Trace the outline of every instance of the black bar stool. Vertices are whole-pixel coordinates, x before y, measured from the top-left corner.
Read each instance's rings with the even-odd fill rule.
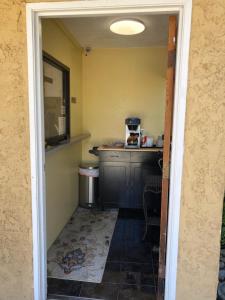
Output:
[[[151,215],[149,211],[149,207],[151,206],[153,198],[158,194],[161,194],[162,188],[162,164],[163,160],[161,157],[158,161],[158,165],[159,165],[161,171],[161,175],[150,174],[146,175],[144,179],[143,200],[143,207],[145,222],[145,231],[143,236],[143,240],[145,240],[148,230],[149,226],[160,226],[160,217]],[[147,194],[151,194],[147,196]]]

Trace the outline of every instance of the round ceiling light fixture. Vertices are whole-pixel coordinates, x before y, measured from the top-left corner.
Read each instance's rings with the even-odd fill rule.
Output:
[[[114,33],[121,35],[135,35],[140,33],[144,31],[145,30],[145,26],[141,21],[132,19],[122,19],[124,20],[119,20],[112,23],[110,27],[110,30]]]

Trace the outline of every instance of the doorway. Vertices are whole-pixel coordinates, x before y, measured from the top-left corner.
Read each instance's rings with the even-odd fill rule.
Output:
[[[177,1],[169,4],[163,1],[161,5],[148,1],[139,2],[130,1],[122,6],[118,3],[114,2],[106,5],[100,1],[93,1],[88,3],[76,1],[77,2],[31,4],[27,4],[28,53],[29,78],[30,119],[31,137],[31,157],[32,179],[32,199],[34,250],[34,283],[35,299],[46,299],[46,262],[45,233],[46,229],[45,210],[45,179],[44,170],[45,162],[44,153],[43,116],[42,75],[42,70],[41,66],[42,62],[41,31],[41,18],[49,16],[53,17],[90,14],[95,15],[119,14],[147,12],[150,13],[171,12],[179,14],[178,52],[177,57],[173,128],[174,132],[171,165],[170,203],[169,212],[166,277],[165,299],[175,299],[177,254],[178,248],[179,212],[183,147],[186,93],[189,42],[191,9],[191,1],[184,1],[181,3]]]
[[[161,136],[164,131],[164,118],[165,112],[168,30],[169,18],[167,14],[160,15],[129,15],[130,19],[140,20],[146,27],[143,33],[132,36],[121,36],[110,31],[110,23],[123,17],[113,16],[83,17],[42,20],[42,39],[44,67],[44,103],[46,151],[46,211],[48,258],[48,296],[59,294],[85,296],[90,298],[117,299],[133,293],[137,299],[145,297],[155,297],[157,278],[160,205],[161,170],[157,162],[162,156],[163,149],[160,145]],[[70,89],[71,99],[76,97],[76,103],[70,101],[71,142],[78,132],[88,131],[91,136],[78,144],[68,145],[66,151],[59,139],[66,138],[59,129],[58,117],[61,112],[58,108],[58,100],[63,98],[54,86],[60,73],[52,70],[53,66],[46,63],[46,53],[52,63],[60,61],[70,69]],[[100,204],[94,209],[90,202],[88,209],[85,203],[88,195],[84,197],[82,192],[78,196],[78,183],[80,178],[80,193],[85,184],[84,175],[78,177],[78,168],[81,162],[82,153],[82,174],[87,172],[84,163],[94,162],[99,169]],[[137,148],[125,148],[125,142],[130,138],[129,125],[132,130],[134,125],[125,124],[125,119],[132,116],[137,118],[126,121],[139,123],[142,130],[142,139],[138,138],[140,145],[126,145]],[[99,231],[101,219],[106,217],[110,209],[119,209],[115,230],[111,239],[111,226],[103,225]],[[151,187],[149,180],[158,180],[158,189]],[[107,254],[107,246],[102,246],[105,240],[104,236],[108,236],[109,254]],[[73,227],[80,234],[70,233],[65,230]],[[93,233],[83,231],[84,227],[99,234],[93,238]],[[89,153],[94,144],[97,156]],[[105,214],[98,211],[102,204],[105,208]],[[80,126],[79,114],[82,114],[83,126]],[[72,227],[68,222],[72,215],[74,222]],[[82,222],[81,217],[84,212],[88,217]],[[78,205],[86,207],[87,211],[81,211]],[[66,118],[66,111],[60,118]],[[99,257],[102,249],[104,247],[103,255]],[[144,184],[146,191],[143,199]],[[51,61],[49,55],[55,56]],[[144,218],[143,205],[146,213]],[[70,180],[75,184],[69,185]],[[76,285],[76,289],[71,288]]]

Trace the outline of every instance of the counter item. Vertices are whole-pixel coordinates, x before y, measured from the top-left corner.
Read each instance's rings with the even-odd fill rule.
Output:
[[[96,206],[98,195],[98,185],[99,169],[97,165],[96,164],[88,163],[84,163],[80,165],[79,170],[79,202],[81,207],[83,207],[87,208]]]
[[[98,146],[94,146],[93,148],[89,150],[89,153],[95,155],[95,156],[99,156],[98,150]]]
[[[157,147],[163,147],[163,136],[158,136],[158,138],[156,144]]]
[[[141,146],[144,147],[153,147],[154,143],[153,137],[147,136],[143,136],[142,138],[142,142]]]
[[[126,133],[125,148],[140,148],[141,134],[141,127],[140,129],[141,120],[138,118],[127,118],[125,121],[126,129]]]

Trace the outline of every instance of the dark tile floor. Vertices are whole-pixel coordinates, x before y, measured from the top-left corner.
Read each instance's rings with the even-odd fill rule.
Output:
[[[141,214],[133,212],[129,213],[121,211],[118,218],[110,248],[102,283],[98,284],[55,279],[51,278],[48,279],[48,293],[53,294],[84,297],[93,299],[116,300],[151,300],[156,299],[157,276],[158,262],[158,254],[151,251],[153,244],[157,243],[157,232],[151,232],[148,237],[152,238],[143,242],[142,238],[144,227],[144,221]]]

